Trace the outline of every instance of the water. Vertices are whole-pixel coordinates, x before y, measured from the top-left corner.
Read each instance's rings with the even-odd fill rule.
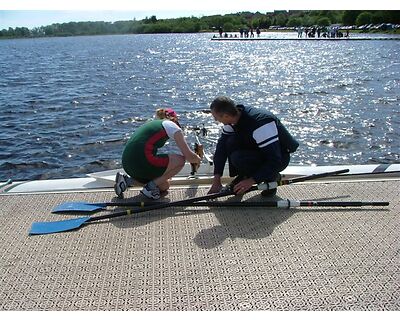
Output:
[[[302,144],[292,158],[292,164],[318,165],[385,163],[400,163],[400,119],[399,115],[400,87],[400,41],[313,42],[277,41],[242,42],[210,42],[211,34],[185,34],[180,35],[132,35],[6,40],[0,41],[0,182],[12,178],[16,180],[80,177],[88,173],[121,167],[121,156],[124,144],[136,127],[152,116],[156,107],[171,106],[180,114],[180,123],[185,126],[198,126],[204,123],[209,130],[209,137],[216,139],[220,128],[208,113],[203,112],[217,95],[228,95],[238,103],[269,109],[276,114]],[[194,135],[189,129],[187,133],[189,142],[195,142]],[[279,34],[269,36],[292,37],[296,34]],[[205,150],[214,149],[211,143]]]

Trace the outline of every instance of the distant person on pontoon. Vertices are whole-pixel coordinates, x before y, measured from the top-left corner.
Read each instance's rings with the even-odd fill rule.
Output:
[[[219,30],[219,34],[221,38],[223,35],[223,29],[220,25]]]
[[[303,29],[301,26],[297,28],[298,36],[298,38],[302,38]]]
[[[280,173],[288,166],[290,159],[290,154],[296,151],[299,144],[287,130],[276,116],[264,109],[249,107],[241,105],[236,105],[232,99],[222,96],[215,99],[211,104],[210,109],[215,120],[224,124],[222,134],[218,141],[214,157],[214,177],[209,193],[216,193],[222,189],[221,178],[227,159],[229,164],[229,173],[231,177],[238,176],[232,190],[237,194],[243,194],[255,184],[280,180]],[[262,191],[262,196],[272,196],[276,194],[276,189]]]
[[[254,32],[252,26],[250,29],[250,37],[253,38],[254,38]]]
[[[177,114],[172,108],[158,109],[156,112],[156,119],[145,123],[135,131],[125,146],[122,157],[122,162],[123,168],[129,176],[117,172],[114,189],[119,198],[123,198],[123,192],[130,186],[137,182],[141,184],[145,184],[141,193],[147,197],[155,200],[160,198],[162,192],[166,191],[170,188],[169,180],[174,176],[183,168],[186,161],[199,166],[201,160],[199,156],[190,149],[185,139],[179,123]],[[158,153],[158,149],[162,147],[166,143],[169,138],[173,139],[176,143],[183,155],[170,153]]]

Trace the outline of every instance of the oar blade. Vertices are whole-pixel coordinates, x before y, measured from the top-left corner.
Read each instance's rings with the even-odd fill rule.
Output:
[[[68,231],[76,229],[82,226],[86,222],[91,218],[89,217],[83,217],[79,218],[61,221],[45,222],[34,222],[31,227],[29,235],[35,235],[48,234]]]
[[[97,203],[77,202],[65,202],[53,208],[52,213],[67,213],[65,212],[73,213],[77,213],[84,212],[93,213],[102,209],[106,208],[106,204],[104,203]]]

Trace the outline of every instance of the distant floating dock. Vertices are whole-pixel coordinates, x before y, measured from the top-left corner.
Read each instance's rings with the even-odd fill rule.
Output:
[[[213,41],[367,41],[367,40],[371,41],[375,41],[400,40],[400,37],[353,37],[331,38],[276,38],[258,37],[250,38],[230,37],[215,37],[210,39]]]

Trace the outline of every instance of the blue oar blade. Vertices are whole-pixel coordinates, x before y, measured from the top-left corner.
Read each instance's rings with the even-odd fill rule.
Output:
[[[52,213],[76,212],[88,212],[92,213],[102,209],[106,208],[107,205],[104,203],[98,203],[76,202],[65,202],[53,208]]]
[[[33,223],[30,230],[29,235],[35,235],[55,233],[73,230],[81,227],[84,223],[90,219],[90,217],[82,217],[80,218],[67,220],[50,222],[37,222]]]

